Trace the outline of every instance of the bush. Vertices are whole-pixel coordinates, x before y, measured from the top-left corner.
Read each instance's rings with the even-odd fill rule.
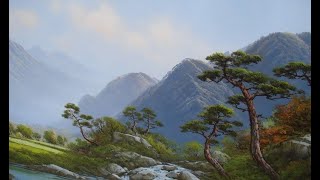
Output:
[[[27,138],[31,139],[33,134],[33,132],[31,128],[25,125],[18,125],[17,128],[17,132],[20,132],[22,135],[23,136],[26,138]]]
[[[58,135],[57,138],[57,144],[64,146],[66,142],[66,140],[65,142],[66,138],[60,135]]]
[[[92,138],[93,136],[94,141],[99,143],[100,144],[109,144],[113,139],[113,133],[116,132],[125,132],[126,128],[122,123],[115,119],[110,117],[101,117],[103,118],[99,118],[93,121],[93,130],[90,135]]]
[[[193,141],[186,143],[184,147],[184,156],[189,160],[199,160],[201,159],[202,161],[204,156],[203,153],[204,148],[203,145],[196,141]]]
[[[47,131],[45,131],[44,134],[43,138],[47,141],[46,142],[53,144],[57,144],[57,138],[55,132],[51,130]]]
[[[302,160],[298,161],[293,161],[289,162],[289,163],[285,169],[281,171],[280,176],[281,174],[281,179],[285,180],[289,179],[292,180],[298,180],[305,179],[303,180],[311,179],[311,161],[307,160]]]
[[[32,136],[33,138],[34,139],[39,141],[41,139],[41,135],[39,133],[35,132],[34,132]]]
[[[13,125],[9,120],[9,136],[12,135],[14,135],[16,131],[16,127],[15,129],[14,123]]]
[[[172,161],[178,158],[174,152],[168,145],[169,144],[167,139],[164,137],[158,134],[149,134],[146,136],[146,140],[149,142],[159,155],[161,160],[170,161]]]

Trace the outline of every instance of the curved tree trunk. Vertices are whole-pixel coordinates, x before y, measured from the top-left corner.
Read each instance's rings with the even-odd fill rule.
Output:
[[[147,127],[145,131],[144,130],[144,134],[148,134],[150,130],[150,120],[148,118],[147,123]]]
[[[80,130],[83,137],[83,138],[91,144],[98,145],[98,144],[93,141],[92,141],[85,137],[82,127],[80,125]]]
[[[223,168],[217,160],[212,158],[210,151],[210,144],[209,139],[206,139],[205,143],[204,154],[204,155],[206,159],[218,172],[221,176],[223,176],[228,179],[230,178],[228,174],[227,174]]]
[[[249,117],[250,121],[251,133],[251,137],[250,148],[251,154],[253,158],[256,162],[269,176],[272,180],[277,180],[280,178],[278,173],[267,163],[263,157],[260,146],[260,140],[259,129],[258,120],[255,108],[253,102],[251,99],[250,95],[247,91],[243,91],[243,96],[247,99],[246,104],[248,108]]]

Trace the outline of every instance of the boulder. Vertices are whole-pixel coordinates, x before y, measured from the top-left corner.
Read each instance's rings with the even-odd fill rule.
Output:
[[[181,172],[180,172],[177,178],[179,180],[201,180],[198,178],[194,175],[188,171],[183,171]]]
[[[156,173],[150,170],[143,168],[138,168],[134,170],[129,173],[130,180],[151,180],[155,178],[156,177],[157,177]]]
[[[126,171],[126,170],[117,164],[113,163],[112,163],[108,165],[106,169],[108,171],[112,174],[116,174],[119,175],[127,172]]]
[[[176,172],[172,171],[170,172],[169,172],[166,176],[170,178],[177,179],[178,175]]]
[[[143,156],[137,153],[133,152],[119,152],[115,154],[114,155],[115,161],[116,161],[129,169],[133,169],[139,167],[148,167],[161,164],[161,162],[155,160],[149,157]]]
[[[118,132],[114,132],[113,135],[113,141],[116,142],[128,142],[139,143],[143,145],[144,147],[148,148],[152,148],[152,147],[148,141],[143,138],[141,138],[141,137],[128,134],[126,134]]]
[[[121,180],[121,179],[118,175],[114,174],[110,174],[105,177],[109,180]]]
[[[213,167],[206,161],[188,162],[190,161],[180,161],[176,163],[178,163],[178,165],[179,165],[186,168],[194,170],[208,171],[212,171],[213,169]]]
[[[220,151],[213,151],[212,156],[213,159],[217,159],[219,163],[225,164],[227,161],[231,159],[230,156]]]
[[[162,168],[162,170],[171,171],[173,171],[177,169],[177,167],[176,166],[164,165]]]
[[[307,136],[309,135],[303,137],[292,139],[294,140],[289,140],[266,148],[264,151],[265,158],[270,162],[277,164],[278,163],[285,164],[289,163],[293,161],[305,160],[310,161],[311,159],[311,135]]]
[[[83,176],[81,176],[75,173],[63,168],[53,164],[49,164],[51,165],[38,165],[28,166],[29,168],[40,171],[45,172],[47,172],[53,174],[57,174],[57,175],[70,177],[76,179],[87,179]]]

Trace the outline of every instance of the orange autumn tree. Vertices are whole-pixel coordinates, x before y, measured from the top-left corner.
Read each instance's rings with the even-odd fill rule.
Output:
[[[294,96],[288,104],[284,105],[280,105],[275,108],[275,112],[273,115],[273,119],[275,119],[275,126],[268,128],[263,128],[260,132],[261,140],[260,138],[261,147],[263,148],[270,144],[277,144],[283,142],[287,140],[293,136],[299,136],[311,133],[311,101],[310,97],[300,96]]]
[[[292,135],[304,135],[310,133],[311,133],[311,99],[310,97],[300,96],[296,96],[291,99],[291,101],[286,105],[281,105],[276,107],[276,111],[274,115],[277,124],[281,126],[288,126],[292,128],[293,130]]]
[[[262,149],[264,149],[267,145],[272,144],[278,144],[285,141],[289,138],[293,131],[293,129],[289,126],[283,125],[279,125],[281,126],[274,126],[269,128],[263,129],[260,132],[260,141]]]

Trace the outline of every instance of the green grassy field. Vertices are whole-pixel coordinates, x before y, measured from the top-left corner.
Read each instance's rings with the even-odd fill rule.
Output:
[[[63,147],[54,145],[47,143],[34,140],[27,140],[19,139],[11,137],[9,137],[9,142],[12,143],[13,148],[17,148],[21,149],[22,148],[26,148],[31,150],[34,152],[40,152],[41,150],[44,151],[55,153],[57,154],[62,153],[68,149]]]
[[[17,163],[21,164],[30,165],[55,164],[61,167],[77,173],[86,173],[99,176],[101,175],[98,169],[99,167],[104,166],[108,163],[104,158],[96,158],[77,153],[69,150],[65,148],[34,140],[20,139],[9,137],[9,162]]]

